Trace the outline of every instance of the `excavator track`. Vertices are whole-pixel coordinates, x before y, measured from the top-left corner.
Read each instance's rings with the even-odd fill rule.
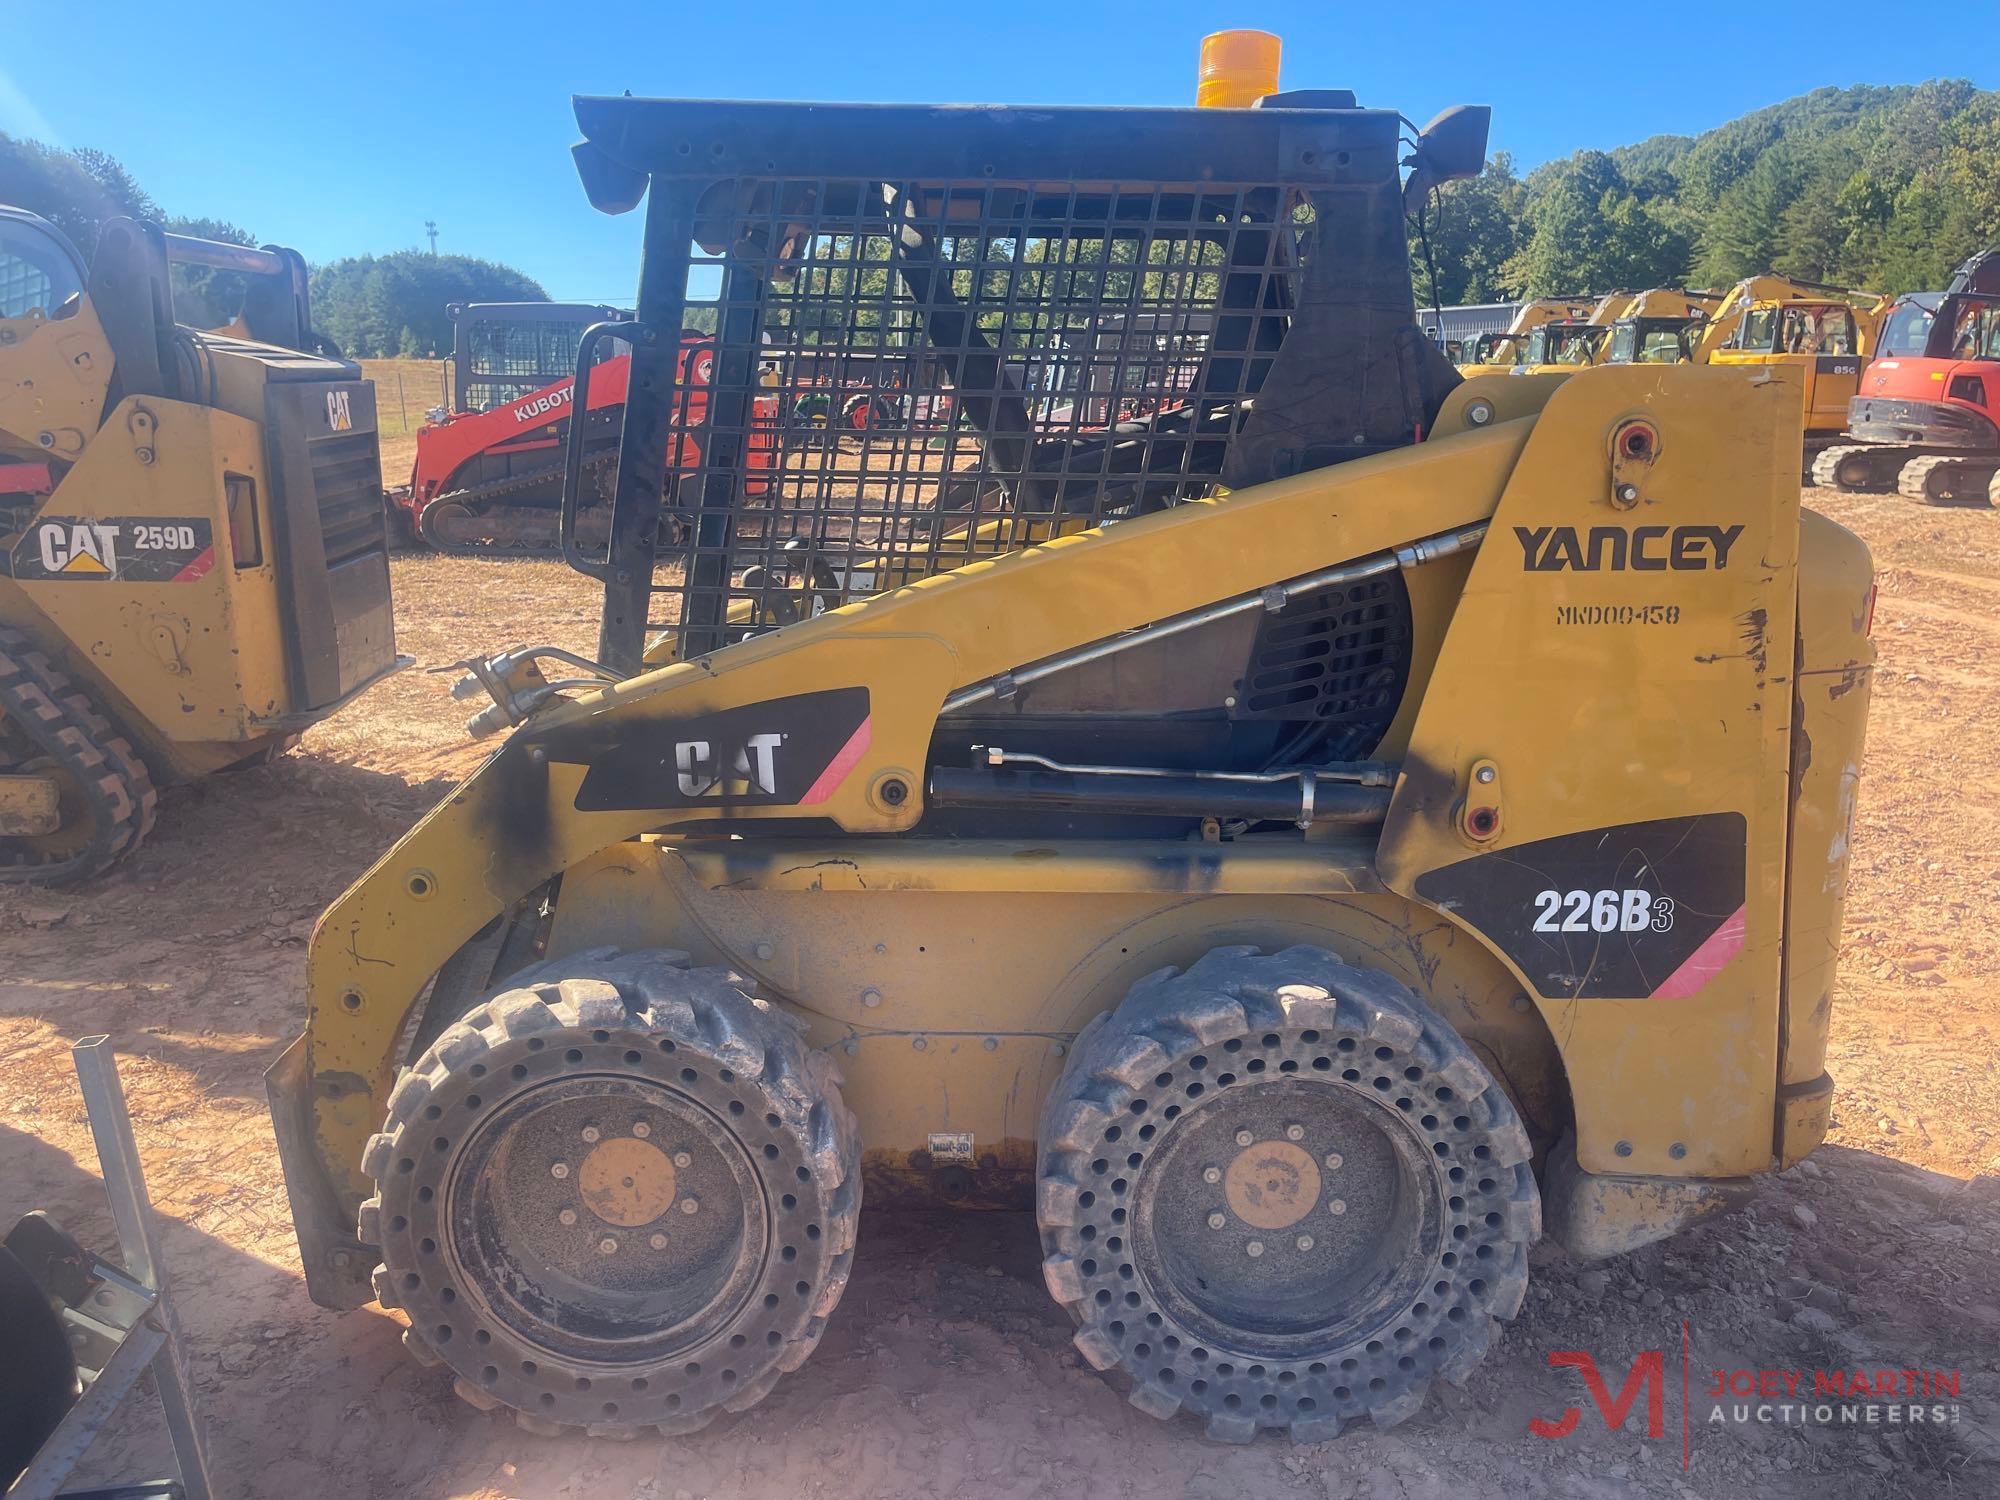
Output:
[[[1984,503],[1988,501],[1989,484],[2000,470],[2000,458],[1969,459],[1944,455],[1931,455],[1913,459],[1901,469],[1897,482],[1898,492],[1906,498],[1934,506]]]
[[[1832,488],[1851,493],[1892,493],[1896,491],[1899,466],[1895,463],[1896,449],[1888,445],[1859,443],[1833,446],[1819,451],[1812,462],[1808,481],[1816,487]]]
[[[64,826],[48,836],[0,838],[0,884],[70,885],[92,878],[135,850],[153,826],[158,798],[148,771],[128,742],[116,732],[93,699],[19,632],[0,627],[0,753],[6,753],[12,769],[53,774],[63,785]]]
[[[504,497],[551,486],[559,497],[565,471],[561,465],[552,466],[438,495],[424,507],[418,521],[418,534],[426,545],[441,553],[454,556],[526,556],[555,555],[559,550],[559,510],[553,506],[493,505]],[[607,478],[616,458],[615,450],[585,459],[585,480]]]

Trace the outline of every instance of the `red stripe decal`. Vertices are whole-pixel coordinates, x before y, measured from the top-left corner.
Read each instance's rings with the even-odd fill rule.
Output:
[[[215,559],[214,549],[211,545],[198,554],[177,573],[171,581],[176,583],[196,581],[207,574],[213,566]]]
[[[1740,907],[1652,992],[1652,999],[1683,999],[1692,997],[1701,991],[1743,946],[1746,935],[1746,907]]]
[[[821,803],[829,799],[864,755],[870,744],[872,716],[863,719],[848,740],[800,800],[800,805],[811,805]]]
[[[45,463],[0,463],[0,492],[35,494],[48,494],[53,488],[49,466]]]

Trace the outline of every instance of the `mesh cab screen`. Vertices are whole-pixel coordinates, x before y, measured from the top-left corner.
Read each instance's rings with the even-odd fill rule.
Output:
[[[630,385],[606,542],[568,546],[571,563],[605,582],[604,659],[632,668],[641,632],[667,631],[685,658],[912,580],[1087,529],[1413,442],[1456,377],[1414,325],[1395,115],[1330,91],[1267,108],[1229,110],[818,104],[579,97],[577,163],[586,194],[606,213],[647,206]]]
[[[725,184],[706,196],[689,265],[684,320],[696,357],[684,360],[673,401],[660,572],[650,627],[672,629],[683,652],[699,652],[911,579],[1214,492],[1224,453],[1282,338],[1313,221],[1301,199],[1276,185],[1183,191],[1062,185],[915,187],[859,182],[788,180]],[[727,369],[754,371],[747,398],[730,411],[713,386]]]

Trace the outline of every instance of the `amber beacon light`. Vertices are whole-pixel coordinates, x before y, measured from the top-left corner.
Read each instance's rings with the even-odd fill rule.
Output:
[[[1250,107],[1260,96],[1277,93],[1282,43],[1279,37],[1258,30],[1238,29],[1218,32],[1205,37],[1201,43],[1197,103],[1201,107]]]

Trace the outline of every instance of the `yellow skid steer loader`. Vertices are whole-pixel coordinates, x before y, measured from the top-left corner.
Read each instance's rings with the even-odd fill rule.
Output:
[[[597,208],[647,214],[636,321],[601,327],[579,353],[579,407],[597,338],[629,340],[635,354],[609,543],[567,552],[606,592],[596,659],[525,648],[481,664],[500,748],[326,912],[311,944],[307,1025],[269,1080],[309,1287],[323,1306],[392,1308],[417,1359],[448,1365],[461,1395],[540,1430],[684,1432],[755,1403],[810,1356],[848,1281],[862,1202],[1033,1210],[1050,1294],[1075,1319],[1080,1352],[1155,1416],[1189,1413],[1226,1441],[1406,1418],[1435,1379],[1464,1381],[1520,1306],[1544,1227],[1581,1255],[1623,1252],[1740,1201],[1751,1178],[1810,1151],[1827,1127],[1826,1025],[1871,657],[1865,548],[1798,504],[1799,386],[1772,373],[1644,365],[1462,384],[1414,319],[1404,203],[1484,160],[1485,110],[1448,111],[1399,164],[1397,115],[1324,90],[1216,109],[966,108],[579,98],[577,167]],[[773,377],[894,392],[894,416],[834,445],[791,450],[745,487],[757,402]],[[685,327],[715,340],[700,417],[678,388]]]
[[[270,756],[396,666],[372,386],[311,327],[305,265],[295,251],[192,240],[128,218],[105,223],[89,270],[66,236],[38,216],[0,205],[0,883],[70,884],[98,874],[136,850],[154,822],[157,788]],[[175,322],[170,265],[207,266],[243,288],[243,309],[231,327],[204,333]]]

